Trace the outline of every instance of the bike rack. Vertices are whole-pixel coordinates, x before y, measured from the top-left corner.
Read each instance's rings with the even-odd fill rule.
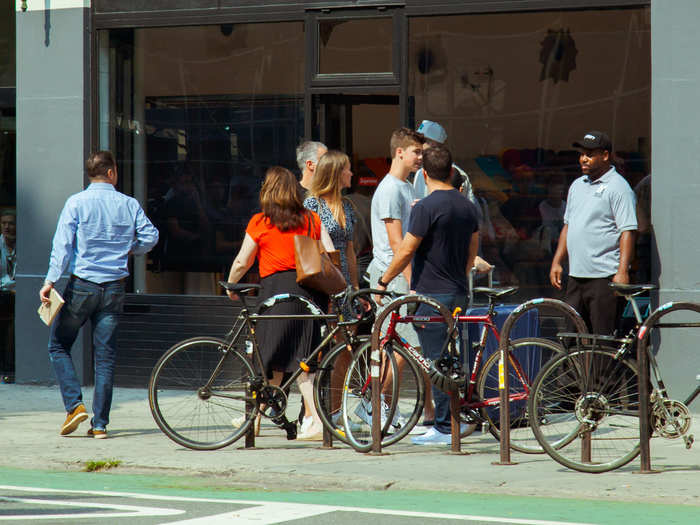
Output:
[[[372,425],[371,429],[372,439],[372,445],[370,451],[371,455],[384,455],[388,453],[382,452],[381,437],[382,426],[381,421],[381,385],[379,376],[381,367],[379,350],[372,349],[370,359],[371,372],[372,404]],[[451,392],[450,397],[451,423],[451,453],[456,454],[462,454],[461,447],[461,427],[460,420],[458,416],[460,409],[459,393]],[[433,388],[430,384],[429,388]]]
[[[500,356],[499,363],[499,370],[500,422],[500,440],[499,444],[500,460],[494,465],[512,465],[517,464],[511,461],[510,440],[510,417],[509,382],[505,379],[509,377],[510,364],[507,358],[507,343],[510,339],[510,333],[518,320],[528,312],[532,310],[537,310],[543,299],[536,298],[517,306],[506,319],[500,332],[499,352]],[[563,308],[569,310],[571,315],[576,321],[576,331],[580,333],[587,332],[586,324],[576,310],[562,301],[551,299],[559,302]]]
[[[372,417],[371,433],[372,441],[369,453],[373,455],[382,455],[388,453],[382,452],[381,437],[382,428],[381,419],[381,390],[382,386],[380,381],[381,361],[381,353],[379,347],[379,330],[376,319],[372,332],[370,362]],[[460,424],[458,416],[459,410],[458,394],[450,393],[451,415],[452,445],[451,452],[461,454],[460,429]],[[411,298],[419,298],[430,304],[444,316],[451,316],[451,312],[443,305],[432,298],[420,295],[412,295]],[[385,305],[386,310],[390,308],[397,302],[401,302],[402,296]],[[450,326],[446,332],[450,334]],[[455,427],[457,431],[455,438]]]
[[[650,424],[651,409],[650,402],[650,363],[647,351],[651,329],[658,328],[700,327],[700,322],[692,323],[660,323],[661,318],[671,313],[684,310],[693,311],[700,314],[700,304],[685,302],[668,302],[654,310],[639,328],[637,335],[637,358],[639,370],[639,388],[640,404],[639,408],[640,428],[640,473],[645,474],[660,472],[651,469],[650,442],[651,433]]]
[[[371,386],[372,423],[371,428],[372,443],[370,451],[371,455],[380,455],[387,454],[382,452],[381,437],[382,426],[381,421],[381,390],[382,386],[380,382],[380,350],[372,348],[370,356],[370,364]]]
[[[245,435],[245,439],[244,448],[247,449],[251,448],[255,448],[255,432],[256,422],[254,419],[252,424],[249,428]],[[250,383],[246,388],[246,393],[245,414],[248,419],[250,414],[253,409],[255,405],[252,400],[252,392],[250,388]],[[252,354],[246,354],[247,360],[252,363]]]

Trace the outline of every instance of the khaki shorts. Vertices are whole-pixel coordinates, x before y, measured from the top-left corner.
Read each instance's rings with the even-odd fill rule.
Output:
[[[397,326],[397,331],[409,344],[415,348],[419,348],[420,344],[416,333],[412,325],[403,323]],[[398,274],[389,284],[386,290],[395,291],[402,294],[408,294],[410,290],[409,284],[406,280],[403,274]],[[368,267],[368,271],[370,278],[370,288],[376,288],[379,279],[383,274],[385,269],[380,270],[373,260]],[[379,306],[377,310],[377,316],[386,307]],[[384,324],[383,329],[388,325],[389,320],[388,317]],[[384,305],[388,304],[389,300],[385,297]],[[405,314],[405,305],[400,313]]]

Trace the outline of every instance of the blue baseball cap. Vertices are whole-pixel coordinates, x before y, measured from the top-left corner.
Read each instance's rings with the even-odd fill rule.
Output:
[[[442,144],[446,142],[447,138],[447,134],[443,127],[439,124],[435,122],[427,120],[423,120],[419,127],[417,128],[417,132],[422,135],[426,138]]]

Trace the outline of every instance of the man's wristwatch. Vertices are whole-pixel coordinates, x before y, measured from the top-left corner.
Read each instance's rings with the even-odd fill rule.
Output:
[[[380,277],[377,282],[378,285],[383,287],[386,288],[388,287],[388,283],[383,282],[381,278],[382,277]]]

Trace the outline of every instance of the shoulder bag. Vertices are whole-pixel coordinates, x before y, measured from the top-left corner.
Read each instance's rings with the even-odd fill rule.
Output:
[[[295,235],[294,240],[296,270],[297,274],[296,280],[300,285],[320,291],[328,295],[338,293],[346,288],[347,284],[341,272],[331,260],[331,256],[325,249],[321,240],[313,238],[311,228],[313,217],[309,214],[308,219],[308,229],[306,235]],[[338,256],[338,252],[333,250],[332,255]]]

